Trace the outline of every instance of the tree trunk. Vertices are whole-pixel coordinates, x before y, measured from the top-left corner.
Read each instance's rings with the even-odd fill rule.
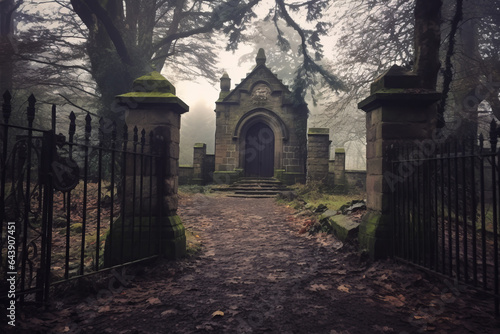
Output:
[[[15,51],[15,47],[13,35],[13,30],[14,26],[13,21],[15,11],[21,3],[15,4],[14,0],[5,0],[0,3],[0,96],[6,90],[12,91],[13,85],[14,61]]]
[[[481,56],[479,52],[478,33],[478,28],[475,7],[476,5],[470,0],[464,1],[464,18],[457,35],[457,47],[454,57],[454,69],[455,75],[452,89],[455,105],[454,118],[459,121],[456,131],[460,136],[473,137],[477,137],[478,125],[478,106],[485,96],[479,96],[486,92],[481,88],[480,76],[482,75],[480,66],[481,62]]]
[[[427,89],[436,90],[437,77],[440,66],[439,56],[440,42],[440,34],[441,14],[442,0],[416,0],[415,13],[415,34],[414,39],[415,53],[414,72],[420,76],[421,87]]]

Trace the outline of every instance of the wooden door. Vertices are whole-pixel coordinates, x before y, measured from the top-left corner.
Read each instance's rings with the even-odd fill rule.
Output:
[[[245,139],[245,175],[255,177],[272,177],[274,174],[274,134],[270,127],[263,123],[256,123],[248,129]]]

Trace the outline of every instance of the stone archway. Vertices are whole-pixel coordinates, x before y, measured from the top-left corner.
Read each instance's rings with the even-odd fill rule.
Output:
[[[272,177],[274,174],[275,138],[274,133],[268,125],[262,122],[254,123],[246,132],[245,139],[245,148],[243,153],[244,157],[244,166],[245,176],[254,177]]]
[[[281,118],[273,112],[266,109],[260,108],[251,111],[242,116],[236,126],[233,136],[233,140],[237,142],[239,154],[238,166],[245,170],[245,175],[250,176],[256,172],[247,173],[248,161],[246,161],[257,153],[261,154],[257,158],[262,157],[266,154],[266,159],[272,159],[266,162],[266,168],[273,168],[272,174],[269,170],[264,173],[267,176],[274,176],[274,169],[279,169],[283,167],[283,150],[284,144],[288,139],[289,134],[286,126]],[[265,152],[255,151],[256,148],[265,150]],[[250,168],[254,167],[250,161]],[[265,148],[261,145],[265,142]]]

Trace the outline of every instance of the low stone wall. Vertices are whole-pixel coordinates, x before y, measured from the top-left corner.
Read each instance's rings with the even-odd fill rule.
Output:
[[[194,174],[194,167],[192,166],[182,165],[180,166],[179,167],[179,174],[178,179],[179,185],[187,185],[192,184],[192,182]]]
[[[346,170],[345,173],[345,177],[349,187],[349,189],[364,192],[366,191],[366,171],[362,170]]]

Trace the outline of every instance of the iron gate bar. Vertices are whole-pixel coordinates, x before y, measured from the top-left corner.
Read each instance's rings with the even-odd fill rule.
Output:
[[[27,205],[25,205],[24,209],[24,213],[22,249],[21,268],[21,287],[24,291],[26,282],[25,279],[27,255],[28,248],[27,241],[28,233],[29,217],[29,213],[30,205],[29,205],[31,189],[31,168],[32,161],[31,157],[32,151],[32,146],[33,130],[32,128],[35,115],[35,104],[36,100],[32,93],[28,99],[27,116],[28,125],[27,156],[26,183],[25,200]],[[24,294],[21,298],[21,304],[24,300]],[[42,248],[42,259],[44,253]]]
[[[470,166],[471,164],[471,173],[470,177],[472,181],[471,184],[471,193],[473,194],[472,199],[472,225],[473,229],[472,238],[473,266],[473,282],[474,286],[478,286],[477,257],[477,245],[476,241],[477,237],[477,212],[476,189],[476,183],[475,168],[476,164],[475,159],[475,149],[474,151],[475,145],[474,141],[471,137],[470,145],[471,149],[471,155],[470,157],[471,161]]]
[[[491,157],[492,173],[492,177],[493,193],[492,191],[493,199],[493,220],[494,242],[494,287],[495,295],[499,295],[499,281],[498,276],[499,272],[498,267],[499,262],[498,255],[498,237],[497,214],[497,191],[495,187],[497,183],[496,176],[497,175],[496,170],[496,136],[491,135],[495,133],[492,129],[490,136],[491,150],[493,154]],[[495,311],[498,315],[499,311],[499,300],[495,298]],[[491,123],[496,124],[497,123]],[[493,130],[493,124],[492,127]]]
[[[153,131],[151,131],[149,136],[150,140],[149,139],[150,145],[150,164],[149,174],[150,176],[149,181],[149,185],[150,193],[153,188],[153,160],[154,144],[154,136]],[[152,216],[153,215],[149,214],[149,233],[148,240],[149,238],[148,247],[148,254],[151,254],[151,248],[152,226]],[[153,196],[150,196],[149,203],[149,208],[148,212],[151,213],[152,211]],[[157,220],[156,225],[159,226],[159,222]]]
[[[113,246],[113,235],[112,230],[113,232],[114,216],[114,199],[115,177],[115,162],[117,134],[117,127],[116,122],[113,121],[112,125],[111,136],[111,182],[110,189],[111,187],[110,196],[111,209],[110,212],[109,245],[110,249],[114,249]]]
[[[138,129],[136,125],[133,130],[133,151],[132,155],[133,159],[132,188],[132,205],[131,224],[132,228],[131,229],[131,258],[134,259],[134,249],[133,244],[134,246],[135,224],[135,216],[136,212],[135,208],[136,202],[136,185],[137,163],[137,156],[138,134]]]
[[[98,136],[99,136],[98,149],[98,183],[97,206],[97,220],[96,237],[95,235],[96,241],[96,248],[95,252],[96,256],[95,261],[95,271],[99,270],[99,258],[100,246],[101,212],[101,208],[102,186],[102,167],[103,145],[103,125],[104,119],[101,117],[99,121]]]
[[[455,228],[455,249],[456,271],[457,279],[460,280],[460,249],[459,226],[459,184],[458,179],[459,181],[458,168],[458,143],[456,140],[454,143],[454,169],[455,183],[454,181],[455,188],[455,192],[454,196],[455,200],[455,212],[454,216]]]
[[[452,225],[451,214],[452,207],[451,204],[451,151],[451,147],[450,143],[447,143],[446,148],[446,152],[448,167],[448,224],[448,259],[449,269],[448,275],[453,277],[453,253],[452,255],[453,247],[453,237],[451,232],[452,230],[451,223]]]
[[[462,186],[463,208],[462,212],[463,216],[463,234],[464,236],[463,241],[464,263],[464,278],[465,282],[469,282],[468,263],[468,250],[467,217],[467,190],[466,167],[466,152],[465,141],[462,140],[462,155],[461,159],[462,165]]]
[[[44,197],[44,205],[42,221],[42,237],[41,264],[40,269],[43,280],[40,283],[40,287],[43,288],[43,293],[42,298],[39,298],[39,302],[45,303],[49,300],[50,284],[51,259],[53,208],[53,191],[52,176],[50,170],[50,162],[53,161],[54,149],[54,133],[50,131],[45,133],[44,134],[45,144],[45,149],[42,155],[42,164],[43,181],[44,185],[43,189]],[[25,206],[29,208],[29,204]]]
[[[70,250],[71,214],[71,191],[68,191],[66,197],[67,199],[65,204],[66,206],[66,246],[65,253],[66,251],[65,262],[65,269],[64,278],[67,279],[69,278],[69,266]],[[68,142],[69,158],[72,159],[73,157],[74,137],[76,130],[76,116],[72,110],[69,116],[70,122],[68,134],[69,134],[69,138]]]
[[[121,241],[120,262],[124,263],[123,252],[124,254],[125,234],[124,235],[125,228],[125,217],[126,195],[127,182],[126,180],[127,172],[127,168],[126,158],[127,154],[128,134],[128,128],[127,124],[124,124],[123,131],[123,139],[122,162],[122,187],[123,195],[122,193],[121,214],[121,218],[122,216],[121,223],[122,226],[121,231]]]
[[[485,182],[484,175],[484,159],[480,157],[480,173],[481,195],[481,235],[482,251],[483,283],[483,289],[487,290],[487,268],[486,257],[487,259],[486,252],[486,222],[485,199],[485,191],[484,186]],[[483,154],[484,143],[484,139],[482,133],[480,136],[480,153]]]
[[[140,193],[139,202],[139,240],[142,240],[142,229],[143,221],[142,223],[143,215],[143,197],[144,169],[144,158],[145,136],[145,131],[144,128],[141,132],[141,136],[140,147],[141,145],[140,154],[140,186],[139,195]],[[139,247],[139,257],[141,253],[141,247]],[[150,240],[147,241],[150,242]]]
[[[441,171],[441,234],[442,266],[442,274],[446,273],[446,233],[445,218],[444,220],[445,214],[445,187],[446,183],[445,174],[445,170],[446,168],[444,159],[440,159]],[[441,144],[441,155],[446,155],[446,146],[443,144]]]
[[[52,287],[66,283],[83,278],[85,278],[93,276],[97,274],[100,274],[108,272],[114,269],[124,268],[123,267],[140,263],[145,262],[159,258],[159,254],[156,254],[151,256],[132,261],[125,263],[112,266],[99,269],[101,270],[88,272],[82,275],[73,276],[68,278],[68,279],[56,281],[57,282],[51,282],[50,287]]]
[[[88,188],[87,183],[88,179],[89,159],[89,151],[91,131],[92,130],[91,121],[91,117],[88,112],[85,119],[86,123],[85,128],[85,145],[83,146],[84,152],[84,168],[83,166],[84,174],[83,192],[82,225],[81,241],[80,260],[80,275],[84,274],[85,248],[85,237],[87,217],[87,204]]]

